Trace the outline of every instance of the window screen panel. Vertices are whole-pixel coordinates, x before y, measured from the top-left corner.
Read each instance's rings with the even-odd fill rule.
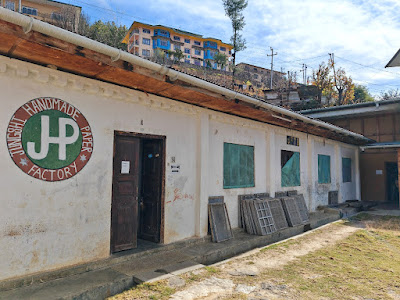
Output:
[[[330,160],[330,156],[326,155],[318,155],[318,183],[322,184],[331,183]]]
[[[254,178],[254,146],[241,145],[228,143],[224,143],[223,173],[224,187],[225,188],[255,187]]]
[[[352,180],[352,175],[351,162],[351,158],[344,158],[343,156],[342,161],[342,174],[343,182],[351,182]]]
[[[301,186],[300,177],[300,153],[291,151],[281,150],[281,186],[284,187]]]

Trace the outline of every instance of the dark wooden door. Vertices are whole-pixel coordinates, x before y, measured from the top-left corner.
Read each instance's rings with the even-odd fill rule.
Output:
[[[113,183],[111,217],[111,251],[115,252],[135,248],[137,247],[138,210],[138,181],[140,149],[140,139],[134,137],[117,135],[115,137],[115,147],[113,167]]]
[[[397,205],[399,202],[399,195],[398,174],[398,168],[397,163],[387,162],[386,165],[387,190],[386,194],[387,194],[388,201],[393,203]]]
[[[139,237],[154,242],[160,242],[161,204],[161,191],[162,169],[163,158],[162,149],[163,141],[159,139],[145,140],[142,140],[142,166],[141,189],[140,206],[139,204],[140,216],[140,220]]]

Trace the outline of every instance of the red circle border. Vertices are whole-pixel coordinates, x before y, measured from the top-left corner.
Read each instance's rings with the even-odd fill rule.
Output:
[[[93,151],[93,137],[90,125],[82,113],[72,105],[65,101],[58,98],[50,97],[41,97],[30,100],[19,108],[11,118],[7,128],[6,137],[8,150],[11,157],[15,164],[25,173],[35,178],[45,181],[60,181],[68,179],[74,176],[81,171],[91,158]],[[82,145],[80,153],[72,163],[62,168],[56,169],[45,169],[33,163],[26,154],[22,145],[22,132],[25,124],[30,117],[42,111],[51,109],[60,111],[70,116],[78,125],[82,134]]]

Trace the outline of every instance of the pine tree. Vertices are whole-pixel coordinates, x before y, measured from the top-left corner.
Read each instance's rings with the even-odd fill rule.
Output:
[[[231,41],[233,45],[233,69],[232,83],[234,83],[235,68],[236,53],[245,49],[246,47],[246,41],[239,32],[244,28],[245,24],[243,13],[243,10],[247,7],[248,3],[247,0],[223,0],[223,5],[225,10],[225,14],[231,19],[232,24],[233,34],[231,38]]]

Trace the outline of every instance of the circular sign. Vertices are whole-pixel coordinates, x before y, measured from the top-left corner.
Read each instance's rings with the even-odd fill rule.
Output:
[[[68,179],[77,174],[87,163],[92,155],[93,147],[93,139],[91,129],[86,119],[79,110],[70,104],[60,99],[48,97],[34,99],[21,106],[15,113],[11,119],[8,126],[6,139],[9,153],[16,165],[24,172],[33,177],[46,181],[59,181]]]

